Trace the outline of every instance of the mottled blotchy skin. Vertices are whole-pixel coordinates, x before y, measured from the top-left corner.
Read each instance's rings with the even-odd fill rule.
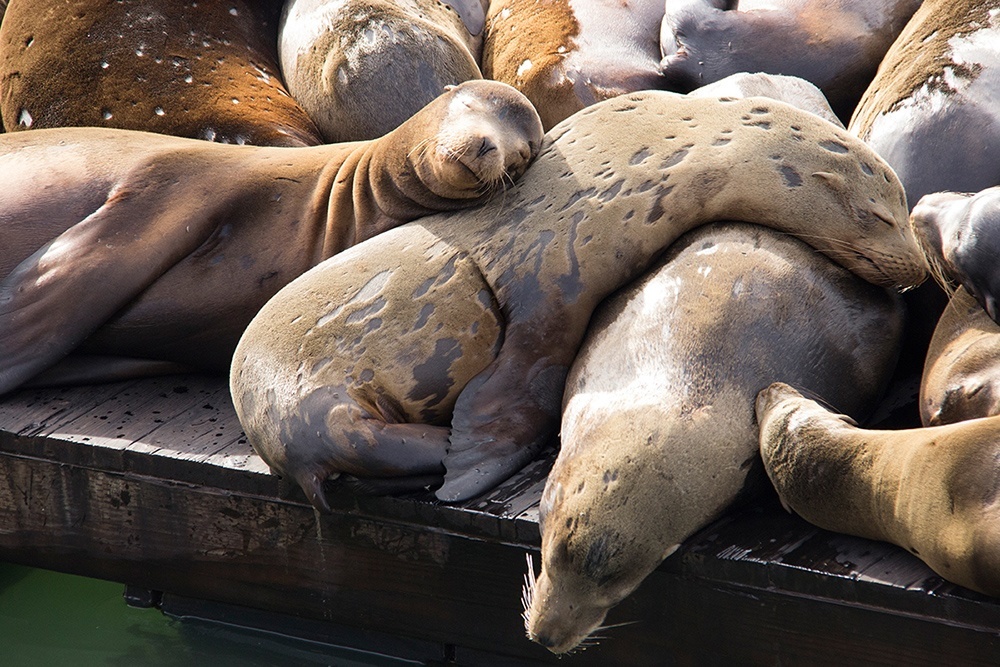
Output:
[[[505,82],[522,91],[535,105],[547,130],[572,114],[598,101],[634,91],[664,87],[658,68],[659,57],[658,32],[663,13],[663,0],[546,0],[492,0],[486,20],[486,36],[483,51],[483,72],[487,77]]]
[[[469,81],[441,96],[397,130],[375,141],[300,148],[280,148],[224,145],[154,134],[91,128],[51,129],[0,136],[0,373],[0,393],[11,390],[73,351],[171,361],[216,370],[227,369],[239,335],[255,313],[278,289],[316,263],[356,243],[428,213],[471,206],[490,199],[521,174],[541,143],[542,131],[536,112],[520,93],[498,81]]]
[[[761,453],[769,476],[784,504],[808,521],[826,529],[894,543],[914,553],[945,579],[991,595],[1000,594],[1000,416],[935,427],[894,431],[863,430],[848,418],[831,412],[781,382],[761,392],[757,400]]]
[[[289,96],[280,79],[276,49],[278,4],[236,0],[225,2],[191,2],[187,0],[129,0],[110,2],[103,0],[17,0],[6,13],[0,32],[0,110],[6,131],[71,126],[86,126],[140,130],[228,143],[287,146],[315,145],[322,141],[317,129],[302,108]]]
[[[925,0],[888,52],[849,125],[850,131],[868,143],[894,168],[905,188],[911,208],[925,194],[947,190],[969,192],[1000,184],[1000,164],[996,159],[1000,144],[1000,0]]]
[[[755,222],[795,234],[862,277],[883,285],[911,285],[924,279],[924,263],[906,222],[904,195],[894,175],[866,145],[811,114],[769,99],[709,100],[649,91],[613,98],[582,111],[550,131],[533,166],[510,192],[464,214],[431,216],[392,231],[312,270],[270,301],[243,335],[230,376],[234,401],[251,443],[274,468],[297,479],[313,502],[323,506],[321,481],[338,470],[339,452],[376,452],[381,447],[425,451],[425,440],[435,440],[448,473],[437,497],[453,502],[485,492],[523,466],[556,431],[565,376],[595,307],[603,298],[638,275],[681,234],[708,221],[731,219]],[[451,320],[445,313],[455,307],[453,273],[468,297],[482,301],[485,315]],[[472,352],[474,323],[479,330],[499,312],[503,340],[494,357],[495,337],[484,341],[489,350]],[[433,396],[434,418],[452,426],[424,426],[411,443],[411,423],[431,406],[426,397]],[[478,370],[452,374],[453,361],[470,354],[487,361]],[[424,338],[433,355],[414,358],[404,351],[416,348],[400,334]],[[280,431],[308,422],[312,437],[283,442]],[[323,331],[324,349],[301,349],[304,335]],[[264,376],[276,385],[274,395],[257,395]],[[440,328],[424,328],[424,317],[441,311]],[[326,386],[333,387],[324,400],[302,403]],[[381,365],[356,364],[359,349]],[[309,307],[299,307],[306,293],[313,293]],[[418,301],[417,319],[404,319]]]
[[[882,58],[913,13],[920,5],[920,0],[711,0],[666,0],[660,38],[662,57],[661,70],[669,88],[683,92],[716,81],[735,72],[764,72],[797,76],[810,81],[822,89],[839,118],[847,120],[874,75]]]
[[[902,303],[892,292],[866,283],[797,239],[758,225],[732,224],[706,225],[682,237],[652,272],[605,301],[596,312],[567,380],[558,457],[546,483],[540,509],[542,532],[542,572],[528,596],[527,632],[530,638],[559,654],[571,650],[598,628],[609,608],[631,593],[681,542],[715,518],[749,486],[764,488],[753,407],[757,392],[778,379],[794,383],[859,418],[874,407],[894,364],[902,322]]]
[[[315,121],[327,142],[373,139],[392,130],[445,90],[446,86],[481,77],[478,63],[482,42],[486,0],[288,0],[283,11],[278,41],[281,69],[291,93]]]
[[[920,410],[922,423],[926,426],[933,426],[1000,414],[1000,328],[962,286],[955,291],[938,323],[928,351],[920,389]]]

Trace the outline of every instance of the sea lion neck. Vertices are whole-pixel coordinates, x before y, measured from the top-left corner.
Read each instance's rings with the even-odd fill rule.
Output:
[[[405,155],[399,156],[402,151],[384,148],[388,136],[375,141],[361,142],[339,164],[332,162],[321,172],[314,199],[327,202],[326,208],[310,205],[312,215],[325,216],[326,221],[316,263],[326,259],[349,247],[402,224],[439,211],[461,208],[470,205],[467,200],[450,200],[434,194],[419,179],[412,158]]]

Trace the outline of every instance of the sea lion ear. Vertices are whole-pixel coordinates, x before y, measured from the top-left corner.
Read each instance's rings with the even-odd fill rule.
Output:
[[[456,88],[458,86],[455,84],[446,84],[444,88],[444,92],[448,92]]]
[[[846,184],[846,179],[841,175],[828,172],[814,172],[812,176],[824,181],[829,185],[833,187],[844,187]]]

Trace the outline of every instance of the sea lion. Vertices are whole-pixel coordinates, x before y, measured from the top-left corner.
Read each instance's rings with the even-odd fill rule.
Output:
[[[227,367],[237,340],[252,316],[281,286],[326,257],[402,223],[436,211],[473,206],[491,198],[521,174],[541,143],[542,131],[536,112],[521,94],[502,83],[482,80],[464,83],[441,96],[390,134],[375,141],[300,148],[234,146],[125,130],[66,128],[0,135],[0,269],[0,393],[11,390],[79,346],[82,352],[171,361],[219,371]]]
[[[836,414],[805,398],[787,384],[777,383],[759,393],[756,408],[760,429],[760,445],[765,468],[785,506],[821,528],[894,543],[912,552],[945,579],[992,596],[1000,594],[1000,417],[990,417],[941,426],[894,431],[860,429],[846,416]]]
[[[847,120],[875,73],[883,56],[920,4],[920,0],[666,0],[660,36],[662,59],[660,66],[667,87],[683,93],[741,71],[794,75],[812,82],[824,92],[834,110],[841,119]]]
[[[482,77],[478,64],[482,40],[485,0],[289,0],[283,9],[277,45],[282,72],[291,94],[305,108],[328,142],[372,139],[391,131],[442,92],[446,86]]]
[[[922,281],[926,270],[906,220],[905,196],[895,176],[865,144],[812,114],[769,99],[698,99],[653,90],[608,99],[580,112],[547,133],[542,150],[524,178],[504,196],[461,215],[433,215],[387,233],[311,270],[272,299],[259,313],[240,341],[230,377],[234,403],[251,443],[272,468],[297,480],[315,506],[325,507],[321,482],[349,467],[358,476],[392,467],[397,473],[447,475],[436,496],[449,501],[471,498],[499,483],[530,460],[556,431],[564,379],[595,307],[608,294],[636,277],[681,234],[708,221],[731,219],[755,222],[796,234],[858,275],[880,284],[907,285]],[[461,299],[479,301],[465,316],[448,317]],[[455,362],[475,353],[475,368]]]
[[[1000,272],[996,263],[1000,250],[1000,187],[991,187],[977,193],[940,192],[927,195],[920,199],[911,214],[911,226],[940,282],[953,281],[963,286],[980,304],[995,322],[1000,315],[998,300],[1000,296]]]
[[[923,425],[933,426],[1000,414],[1000,328],[964,288],[959,287],[954,293],[936,328],[928,350],[920,388],[920,412]]]
[[[994,158],[1000,150],[1000,109],[996,103],[1000,82],[1000,23],[997,18],[998,0],[925,0],[888,52],[850,122],[849,130],[870,145],[893,167],[904,186],[911,208],[925,194],[947,190],[969,192],[1000,184],[1000,167]]]
[[[759,96],[779,100],[815,114],[841,128],[845,127],[833,111],[821,90],[813,84],[799,77],[769,74],[759,72],[755,73],[739,72],[691,91],[688,95],[696,97],[726,97],[743,98]]]
[[[797,239],[760,225],[716,224],[699,227],[678,240],[654,269],[604,302],[595,313],[567,380],[558,454],[541,500],[542,572],[527,595],[526,631],[531,639],[559,654],[571,650],[598,628],[609,608],[622,600],[684,540],[719,516],[747,487],[764,488],[753,405],[758,391],[779,379],[795,383],[859,418],[868,415],[891,373],[903,321],[902,304],[894,293],[861,280]]]
[[[0,113],[7,131],[68,126],[87,126],[141,130],[221,142],[285,146],[315,145],[322,142],[318,130],[302,108],[288,94],[279,76],[276,49],[278,4],[235,0],[224,3],[174,0],[106,2],[102,0],[20,0],[8,8],[0,30]]]
[[[633,91],[664,87],[658,68],[659,54],[658,31],[663,12],[663,0],[636,0],[628,3],[603,0],[557,0],[540,3],[535,0],[492,0],[487,14],[482,63],[485,77],[507,82],[522,91],[535,105],[547,130],[577,111],[602,100]]]

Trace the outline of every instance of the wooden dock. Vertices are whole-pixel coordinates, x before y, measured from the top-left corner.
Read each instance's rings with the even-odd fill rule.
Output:
[[[519,595],[527,555],[538,550],[537,504],[551,459],[534,464],[486,497],[457,507],[435,503],[430,496],[395,498],[363,497],[331,486],[332,515],[317,515],[298,490],[272,475],[246,444],[222,379],[187,375],[89,387],[21,391],[0,402],[0,560],[123,582],[132,598],[180,616],[206,616],[436,665],[555,664],[556,658],[524,638]],[[901,548],[820,531],[783,512],[772,498],[726,517],[690,540],[608,616],[608,623],[632,623],[608,631],[600,646],[558,661],[560,665],[860,664],[951,665],[1000,663],[1000,602],[946,583]]]

